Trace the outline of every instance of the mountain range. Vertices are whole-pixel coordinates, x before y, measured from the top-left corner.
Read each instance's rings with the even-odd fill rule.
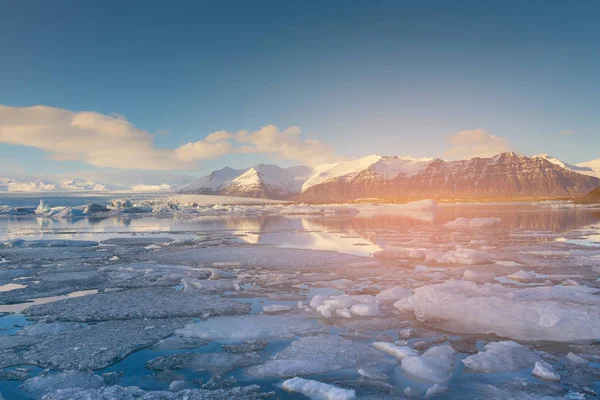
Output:
[[[58,181],[34,180],[19,180],[0,177],[0,192],[79,192],[127,190],[138,191],[151,191],[155,192],[162,191],[168,191],[173,190],[171,186],[166,184],[158,185],[154,185],[138,184],[130,187],[114,186],[108,185],[103,183],[90,180],[77,178]]]
[[[260,164],[247,169],[222,168],[179,188],[178,193],[220,195],[305,201],[310,202],[338,202],[372,198],[386,199],[405,198],[487,198],[563,197],[581,196],[600,186],[600,160],[574,165],[568,164],[546,154],[530,157],[508,151],[489,158],[473,158],[469,160],[447,161],[437,158],[419,158],[372,155],[353,160],[339,162],[312,167],[301,166],[284,168],[273,165]]]

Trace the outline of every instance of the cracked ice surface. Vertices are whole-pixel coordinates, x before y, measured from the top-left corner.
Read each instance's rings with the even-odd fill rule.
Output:
[[[239,314],[247,314],[251,307],[247,304],[233,301],[215,296],[203,296],[191,291],[180,291],[170,288],[145,288],[131,290],[105,293],[89,296],[81,297],[30,307],[24,312],[29,316],[51,316],[63,321],[79,321],[83,322],[92,321],[123,320],[141,318],[166,318],[191,317]]]
[[[263,399],[272,390],[282,399],[295,395],[281,388],[285,379],[304,377],[310,383],[295,379],[302,393],[318,397],[342,388],[360,399],[596,399],[600,393],[598,315],[600,292],[600,215],[592,209],[505,205],[433,205],[432,201],[408,206],[367,205],[319,206],[289,205],[212,205],[190,206],[180,202],[144,200],[109,204],[106,212],[95,206],[84,211],[103,218],[72,218],[84,207],[46,207],[38,215],[9,206],[7,213],[23,213],[19,218],[0,217],[0,286],[12,289],[0,294],[0,390],[5,398],[90,399]],[[122,212],[137,205],[139,213]],[[239,388],[256,383],[261,387]]]
[[[16,336],[24,340],[11,347],[11,352],[15,357],[15,365],[21,363],[38,365],[42,367],[63,370],[94,370],[103,368],[125,357],[135,350],[155,343],[169,336],[177,329],[183,326],[186,320],[180,319],[170,319],[168,320],[136,320],[100,322],[65,333],[53,335],[43,338],[32,336]]]

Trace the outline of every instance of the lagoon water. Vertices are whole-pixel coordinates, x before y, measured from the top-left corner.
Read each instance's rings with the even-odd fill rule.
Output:
[[[556,202],[488,204],[352,205],[307,206],[282,204],[222,206],[153,196],[133,199],[153,212],[129,213],[117,207],[108,212],[65,218],[53,216],[51,212],[21,215],[6,211],[11,207],[37,207],[39,197],[0,197],[8,207],[0,218],[0,386],[0,392],[7,399],[63,398],[106,395],[107,387],[136,387],[159,396],[210,396],[213,389],[237,398],[308,398],[281,388],[287,378],[302,377],[353,391],[357,398],[379,399],[398,398],[478,399],[595,398],[600,391],[600,299],[600,210]],[[46,199],[51,207],[73,207],[91,202],[109,204],[111,195],[86,197],[57,196]],[[549,363],[561,380],[542,379],[532,373],[536,361]],[[498,354],[486,351],[486,344],[508,341],[516,342],[522,347]],[[381,341],[412,352],[407,358],[381,350]],[[462,362],[478,353],[486,367],[473,369],[473,362]],[[243,395],[231,388],[251,386]],[[450,358],[437,354],[450,347]],[[453,299],[451,305],[436,301],[443,298]],[[503,322],[486,317],[502,314]],[[470,322],[468,314],[479,316]]]

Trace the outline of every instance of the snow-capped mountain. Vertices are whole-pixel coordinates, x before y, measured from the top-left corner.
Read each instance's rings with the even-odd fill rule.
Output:
[[[448,161],[430,158],[393,157],[373,155],[357,159],[312,167],[296,167],[284,169],[271,165],[260,165],[247,169],[236,170],[229,168],[218,170],[183,187],[179,193],[210,194],[297,200],[313,202],[337,202],[368,198],[411,198],[434,197],[463,198],[539,197],[580,196],[600,186],[600,179],[583,173],[589,171],[583,167],[566,164],[546,155],[527,157],[514,153],[502,153],[492,158],[474,158],[470,160]]]
[[[200,178],[179,189],[178,193],[199,194],[206,194],[263,198],[287,199],[293,197],[301,192],[302,186],[313,173],[313,168],[303,166],[284,168],[273,165],[260,164],[248,169],[232,169],[227,167]]]
[[[586,175],[593,176],[600,178],[600,159],[577,164],[575,165],[569,164],[561,160],[547,154],[540,154],[533,157],[542,158],[552,163],[575,172]]]
[[[106,184],[83,179],[71,179],[60,182],[52,182],[39,180],[23,181],[0,177],[0,192],[26,192],[77,191],[102,191],[107,190]]]

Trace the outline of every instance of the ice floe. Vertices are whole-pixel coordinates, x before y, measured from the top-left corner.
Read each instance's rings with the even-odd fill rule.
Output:
[[[552,365],[546,362],[542,361],[537,361],[532,371],[532,374],[543,379],[551,381],[560,381],[560,376],[554,372]]]
[[[418,319],[450,331],[468,333],[490,333],[519,340],[542,340],[564,342],[583,340],[596,340],[600,338],[600,304],[599,289],[582,286],[559,286],[520,288],[507,287],[497,284],[489,284],[479,285],[473,282],[459,281],[448,281],[441,284],[425,286],[415,290],[415,294],[405,301],[402,300],[394,306],[407,310],[413,309]]]
[[[303,376],[328,372],[345,369],[355,369],[375,364],[382,358],[383,354],[366,344],[345,339],[340,337],[330,336],[312,336],[301,338],[293,342],[286,348],[275,355],[269,360],[263,364],[254,366],[246,369],[247,374],[257,378],[274,377],[286,377]]]
[[[291,392],[297,392],[303,394],[312,400],[352,400],[356,399],[355,391],[351,389],[345,389],[332,385],[313,380],[310,380],[296,377],[296,378],[289,379],[283,382],[282,388]]]
[[[196,337],[201,339],[218,341],[227,340],[243,341],[255,339],[288,338],[293,338],[294,336],[311,335],[325,332],[328,330],[317,321],[303,316],[279,315],[249,315],[247,316],[230,316],[210,318],[209,320],[196,323],[188,324],[184,328],[177,331],[178,335],[186,337]]]
[[[402,370],[415,377],[428,381],[436,383],[443,383],[448,381],[451,377],[453,372],[455,361],[454,359],[456,352],[450,345],[443,345],[441,346],[433,347],[429,349],[420,356],[409,356],[402,359],[401,364]]]
[[[526,347],[511,341],[503,341],[501,342],[493,342],[486,344],[485,350],[474,355],[469,356],[462,361],[466,367],[474,371],[492,373],[516,371],[525,368],[530,367],[540,358]]]

